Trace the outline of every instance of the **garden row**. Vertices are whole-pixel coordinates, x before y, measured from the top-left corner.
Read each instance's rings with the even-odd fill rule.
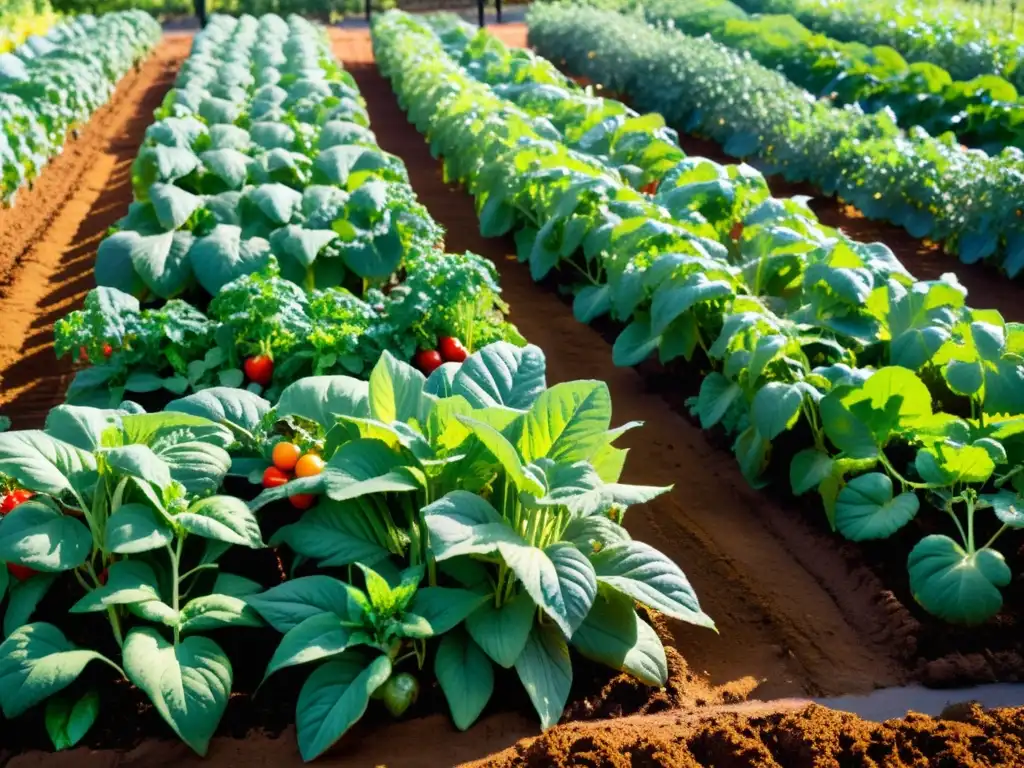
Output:
[[[38,175],[47,162],[60,152],[69,133],[87,121],[96,110],[108,101],[118,80],[154,48],[161,34],[160,27],[152,18],[142,12],[126,12],[98,17],[82,16],[58,24],[44,37],[32,38],[14,53],[0,56],[0,202],[11,205],[18,190]]]
[[[78,373],[68,393],[70,403],[114,406],[128,393],[183,393],[214,385],[247,386],[274,399],[287,384],[304,375],[346,373],[365,376],[384,350],[408,361],[421,349],[426,372],[439,363],[438,339],[461,340],[474,349],[496,340],[520,340],[513,327],[505,323],[493,266],[475,254],[443,254],[442,231],[415,198],[402,160],[379,149],[354,81],[332,59],[323,36],[295,16],[288,25],[273,15],[258,23],[250,16],[235,24],[223,16],[200,37],[152,126],[133,166],[134,204],[96,253],[97,288],[86,298],[86,308],[57,322],[57,352],[96,363]],[[458,361],[458,348],[447,355]]]
[[[539,5],[530,14],[530,41],[542,51],[566,63],[571,70],[626,95],[639,108],[660,112],[672,126],[714,138],[731,156],[755,158],[765,173],[779,173],[789,180],[809,181],[828,194],[838,194],[871,218],[889,221],[907,229],[914,236],[941,241],[965,263],[987,260],[1015,278],[1024,268],[1024,223],[1018,203],[1024,196],[1024,160],[1013,147],[992,158],[979,150],[964,151],[951,136],[935,139],[915,127],[904,133],[886,112],[867,115],[855,107],[836,108],[817,100],[780,74],[714,41],[652,27],[639,18],[586,8]],[[564,31],[573,24],[584,25],[595,34],[571,41]]]
[[[813,33],[789,15],[750,16],[730,0],[701,0],[695,3],[678,0],[655,0],[642,4],[642,13],[651,22],[668,24],[691,36],[709,34],[715,41],[749,55],[767,68],[779,70],[791,81],[815,95],[842,104],[858,104],[868,113],[890,108],[902,127],[920,126],[934,137],[951,130],[964,143],[995,155],[1008,145],[1024,150],[1024,104],[1013,85],[997,75],[981,75],[969,81],[954,81],[944,69],[927,61],[909,65],[894,49],[884,46],[869,47],[859,42],[845,43]]]
[[[99,287],[58,332],[106,361],[85,371],[119,365],[126,383],[94,388],[106,400],[119,397],[139,370],[168,384],[153,368],[159,354],[189,370],[220,348],[225,356],[249,354],[234,342],[187,345],[207,320],[177,294],[216,305],[238,291],[213,337],[233,335],[235,316],[249,314],[270,329],[260,348],[332,330],[330,317],[302,318],[300,310],[326,295],[340,309],[372,299],[416,313],[414,335],[435,323],[468,323],[471,352],[443,365],[421,360],[429,376],[401,360],[417,346],[378,347],[354,364],[352,347],[380,335],[372,324],[320,342],[324,368],[360,374],[306,376],[312,361],[295,362],[283,351],[268,382],[250,368],[247,388],[182,377],[198,391],[150,413],[131,400],[103,408],[66,404],[51,410],[44,429],[1,434],[0,594],[7,595],[0,658],[0,707],[7,718],[42,714],[55,747],[80,742],[106,706],[127,712],[114,699],[132,694],[116,681],[127,677],[182,740],[204,755],[240,678],[257,681],[265,697],[294,696],[302,758],[311,760],[330,748],[378,699],[396,718],[411,710],[420,688],[436,680],[458,728],[469,728],[511,675],[521,681],[545,728],[560,719],[580,656],[629,673],[650,686],[664,685],[670,671],[660,636],[637,612],[637,604],[700,626],[714,627],[677,564],[648,545],[632,540],[622,525],[627,509],[667,490],[619,483],[627,451],[613,443],[636,423],[612,428],[609,389],[600,381],[574,381],[547,387],[543,352],[521,340],[494,310],[497,290],[489,264],[440,253],[440,231],[413,199],[402,162],[376,148],[352,80],[328,55],[323,31],[298,18],[219,19],[197,36],[192,55],[160,111],[132,172],[138,201],[98,255],[97,273],[125,288]],[[144,329],[152,330],[153,357],[131,359]],[[212,366],[225,384],[244,384],[235,370]],[[131,291],[158,303],[144,309]],[[487,329],[518,343],[487,338]]]
[[[931,62],[949,71],[954,78],[964,80],[989,73],[1005,76],[1018,88],[1024,87],[1024,73],[1019,66],[1024,47],[1019,39],[1002,27],[977,19],[978,10],[975,6],[941,4],[923,7],[919,4],[893,4],[883,0],[867,0],[853,4],[834,0],[737,0],[738,4],[751,12],[790,14],[813,30],[841,40],[873,45],[890,45],[910,60]]]
[[[518,253],[536,280],[554,276],[575,288],[574,313],[584,323],[606,315],[624,326],[613,347],[617,365],[636,365],[656,352],[664,365],[685,359],[690,371],[706,371],[692,408],[704,427],[726,431],[745,477],[756,486],[787,478],[795,495],[817,490],[831,526],[854,542],[889,538],[925,510],[934,533],[915,542],[907,560],[911,590],[924,610],[949,621],[975,625],[997,614],[1012,573],[994,544],[1001,534],[1024,527],[1019,491],[1024,490],[1024,326],[1004,322],[998,312],[968,308],[965,291],[951,274],[938,281],[915,281],[884,245],[857,243],[818,223],[803,201],[772,199],[762,176],[747,166],[726,167],[689,157],[657,176],[654,198],[634,189],[645,164],[670,153],[657,115],[637,116],[577,88],[540,57],[505,45],[452,19],[424,20],[388,13],[373,28],[375,55],[413,123],[426,135],[450,177],[464,183],[476,198],[483,235],[494,236],[514,230]],[[572,55],[625,25],[603,16],[600,27],[573,13],[536,9],[544,48]],[[623,165],[622,156],[637,146],[663,147]],[[615,50],[628,58],[635,53],[622,39]],[[601,54],[589,61],[615,69]]]

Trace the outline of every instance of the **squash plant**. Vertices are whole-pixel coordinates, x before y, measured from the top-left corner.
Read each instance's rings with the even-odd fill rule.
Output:
[[[166,722],[195,750],[203,755],[226,706],[232,683],[232,664],[218,644],[201,633],[223,626],[259,626],[262,622],[239,596],[253,586],[245,580],[221,572],[211,592],[194,594],[203,571],[217,568],[217,558],[230,546],[263,547],[258,521],[241,499],[216,494],[232,462],[225,448],[236,441],[230,430],[207,419],[181,412],[145,414],[129,406],[115,411],[62,405],[51,412],[44,431],[16,431],[0,435],[0,474],[35,495],[0,520],[0,560],[40,572],[12,590],[4,623],[6,639],[0,646],[0,707],[6,717],[15,717],[66,689],[91,661],[102,661],[144,691]],[[81,593],[64,622],[79,614],[99,612],[107,617],[113,641],[90,636],[90,647],[75,646],[58,626],[46,621],[29,621],[38,602],[60,574],[73,579],[66,587]],[[58,746],[82,737],[99,708],[90,698],[75,703],[60,699],[47,706],[47,722]]]
[[[277,433],[299,426],[323,446],[323,473],[264,490],[251,504],[253,509],[298,494],[318,494],[319,502],[270,540],[326,568],[348,567],[364,574],[365,596],[353,584],[320,576],[298,579],[246,599],[268,622],[285,633],[277,657],[296,663],[331,659],[311,674],[299,699],[296,719],[302,756],[310,760],[332,744],[361,716],[371,695],[406,665],[423,669],[433,651],[433,668],[459,729],[474,723],[493,693],[493,665],[516,670],[546,729],[559,720],[572,682],[570,649],[654,685],[663,685],[668,675],[664,650],[655,631],[636,614],[635,602],[699,626],[714,628],[679,566],[651,546],[631,539],[622,523],[628,506],[653,499],[668,489],[619,483],[626,454],[614,441],[638,423],[612,428],[609,392],[601,381],[574,381],[546,387],[544,356],[539,349],[500,342],[485,347],[460,365],[447,364],[427,377],[385,353],[366,382],[343,376],[311,377],[287,387],[267,420],[278,420]],[[322,705],[322,686],[334,687],[340,703],[329,710]]]

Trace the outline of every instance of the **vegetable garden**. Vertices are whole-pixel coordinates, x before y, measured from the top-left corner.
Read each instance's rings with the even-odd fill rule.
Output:
[[[892,114],[922,69],[892,54],[884,78],[860,49],[789,26],[788,47],[730,2],[661,0],[636,13],[543,4],[529,11],[530,52],[522,25],[481,32],[452,15],[383,14],[369,30],[330,30],[298,16],[215,16],[200,33],[171,36],[143,12],[65,17],[0,60],[6,208],[0,212],[0,260],[9,272],[0,308],[12,321],[3,357],[9,428],[0,433],[0,712],[0,755],[46,764],[45,749],[128,749],[146,760],[148,739],[176,739],[175,759],[310,761],[368,764],[576,764],[581,743],[609,765],[644,742],[662,751],[657,764],[811,765],[804,742],[856,730],[864,740],[819,748],[835,764],[870,765],[866,743],[931,761],[973,744],[980,764],[1007,764],[1024,749],[1012,710],[879,724],[800,702],[912,683],[942,685],[1017,680],[1024,670],[1020,633],[1024,463],[1024,325],[971,297],[953,272],[921,281],[904,253],[824,225],[805,198],[780,196],[775,173],[806,181],[957,251],[962,261],[995,261],[1010,278],[1021,268],[1012,111],[948,80],[929,110]],[[962,140],[1008,146],[992,156],[930,135],[957,98],[977,102]],[[763,170],[686,154],[685,132],[710,137]],[[848,82],[841,110],[806,95]],[[876,150],[898,165],[882,170],[862,160]],[[719,42],[657,27],[663,21]]]

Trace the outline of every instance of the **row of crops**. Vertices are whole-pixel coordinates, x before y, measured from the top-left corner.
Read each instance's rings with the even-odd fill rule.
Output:
[[[657,353],[660,363],[707,371],[691,407],[703,426],[728,434],[743,473],[754,486],[787,482],[795,495],[816,492],[829,523],[848,540],[865,541],[891,538],[919,515],[930,516],[923,529],[942,530],[911,542],[907,565],[911,591],[926,611],[953,622],[976,624],[996,614],[1012,575],[995,543],[1022,527],[1024,400],[1024,326],[966,304],[966,292],[951,273],[936,281],[916,281],[882,243],[860,244],[819,223],[804,202],[772,198],[763,177],[749,166],[722,166],[700,158],[686,158],[657,115],[638,116],[618,103],[578,89],[547,61],[451,19],[428,20],[390,13],[374,27],[375,55],[412,121],[427,137],[450,177],[462,181],[475,196],[484,235],[514,232],[520,260],[529,264],[534,279],[556,277],[575,288],[574,313],[584,323],[606,315],[623,327],[612,349],[618,365],[634,365]],[[634,60],[671,57],[624,18],[576,9],[535,8],[530,15],[532,40],[571,67],[618,89]],[[679,85],[640,65],[645,77],[629,81],[665,102],[685,98]]]
[[[155,47],[161,33],[159,23],[142,12],[126,12],[101,17],[81,16],[56,24],[43,36],[32,37],[12,52],[0,56],[0,202],[12,204],[17,192],[32,181],[52,158],[61,152],[66,138],[76,127],[84,125],[98,108],[108,102],[118,80]]]
[[[29,37],[45,35],[58,18],[47,0],[7,0],[0,9],[0,56],[20,47]]]
[[[614,443],[637,423],[612,428],[608,386],[595,380],[546,385],[545,358],[503,319],[493,267],[476,255],[443,254],[442,231],[414,198],[403,162],[378,148],[355,82],[332,58],[323,30],[300,18],[213,18],[150,126],[132,171],[136,201],[98,251],[96,288],[83,308],[58,324],[58,342],[84,360],[70,394],[101,406],[66,404],[51,410],[44,429],[0,434],[0,472],[6,480],[0,525],[0,595],[6,594],[0,661],[0,706],[5,717],[42,717],[58,749],[82,740],[110,699],[127,695],[122,676],[146,695],[168,726],[195,751],[205,754],[239,677],[264,676],[260,696],[294,696],[280,678],[294,679],[298,748],[306,761],[321,755],[373,706],[400,716],[415,709],[421,679],[437,680],[456,726],[468,729],[509,674],[520,681],[546,728],[561,718],[579,658],[591,659],[658,687],[669,677],[665,649],[638,606],[713,629],[680,567],[651,546],[631,539],[622,524],[627,510],[668,490],[619,482],[627,452]],[[267,642],[274,648],[265,670],[250,670]]]
[[[828,194],[836,193],[871,218],[889,221],[907,229],[912,235],[942,242],[966,264],[986,260],[1015,278],[1024,268],[1024,220],[1019,213],[1024,165],[1020,152],[1011,147],[992,157],[979,150],[964,150],[951,133],[936,139],[917,127],[903,131],[887,110],[867,115],[855,107],[837,108],[810,95],[779,72],[768,69],[746,55],[713,41],[651,26],[642,17],[584,8],[539,5],[531,18],[531,41],[542,51],[565,62],[570,69],[629,97],[637,108],[659,112],[680,129],[705,135],[723,144],[727,154],[755,160],[766,173],[778,173],[790,180],[809,181]],[[589,32],[572,43],[563,33],[569,22],[584,25]]]

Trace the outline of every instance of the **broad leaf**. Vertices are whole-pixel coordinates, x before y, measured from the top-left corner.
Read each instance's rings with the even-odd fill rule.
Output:
[[[287,632],[309,617],[325,613],[332,613],[346,620],[353,621],[362,614],[365,598],[354,588],[338,580],[325,575],[316,575],[289,580],[260,594],[245,597],[246,602],[251,606],[275,629],[282,633]]]
[[[466,730],[475,722],[492,696],[494,688],[494,675],[490,660],[470,636],[459,630],[445,634],[435,655],[434,672],[449,705],[454,724],[461,730]]]
[[[97,718],[100,706],[100,699],[96,690],[90,690],[77,700],[63,695],[51,698],[47,703],[45,714],[45,726],[55,749],[59,751],[73,747],[84,737]]]
[[[342,624],[341,618],[333,613],[320,613],[307,618],[286,632],[269,663],[264,678],[281,669],[339,655],[351,646],[353,631]]]
[[[916,545],[907,559],[911,590],[917,602],[930,613],[949,622],[971,625],[979,624],[997,613],[1002,606],[1002,596],[999,588],[1007,586],[1013,576],[1002,555],[995,550],[983,549],[970,555],[949,537],[935,534],[925,537]]]
[[[66,515],[41,502],[27,501],[17,507],[0,520],[0,560],[25,565],[40,571],[53,572],[67,571],[82,565],[88,557],[92,547],[92,537],[87,527],[75,517]]]
[[[648,685],[660,687],[665,685],[668,677],[667,660],[662,642],[653,628],[637,616],[633,602],[629,597],[614,590],[602,588],[591,610],[572,638],[572,644],[586,657],[630,674]]]
[[[546,363],[543,352],[536,346],[517,347],[507,342],[499,342],[489,345],[470,356],[462,365],[453,382],[453,394],[462,395],[473,406],[479,408],[501,406],[523,410],[529,408],[546,387],[545,371]]]
[[[511,600],[504,602],[500,608],[496,608],[491,601],[484,604],[466,618],[466,629],[479,646],[501,667],[511,668],[522,651],[533,626],[536,609],[535,605],[528,595],[520,593],[514,596]]]
[[[186,531],[207,538],[253,548],[260,548],[264,546],[259,525],[249,507],[240,499],[229,496],[214,496],[194,502],[186,512],[177,515],[174,519],[176,524]]]
[[[72,477],[82,471],[95,469],[95,461],[90,453],[53,438],[41,431],[28,431],[8,432],[0,434],[0,474],[6,475],[16,482],[19,487],[56,496],[72,488]]]
[[[916,494],[908,490],[894,497],[892,482],[888,475],[876,472],[855,477],[839,492],[835,506],[835,526],[843,536],[854,541],[887,538],[905,525],[916,516],[920,505]]]
[[[546,730],[556,724],[562,715],[572,683],[572,667],[568,649],[564,639],[555,627],[537,624],[533,628],[521,653],[515,663],[515,669],[529,696],[540,718],[542,729]]]

